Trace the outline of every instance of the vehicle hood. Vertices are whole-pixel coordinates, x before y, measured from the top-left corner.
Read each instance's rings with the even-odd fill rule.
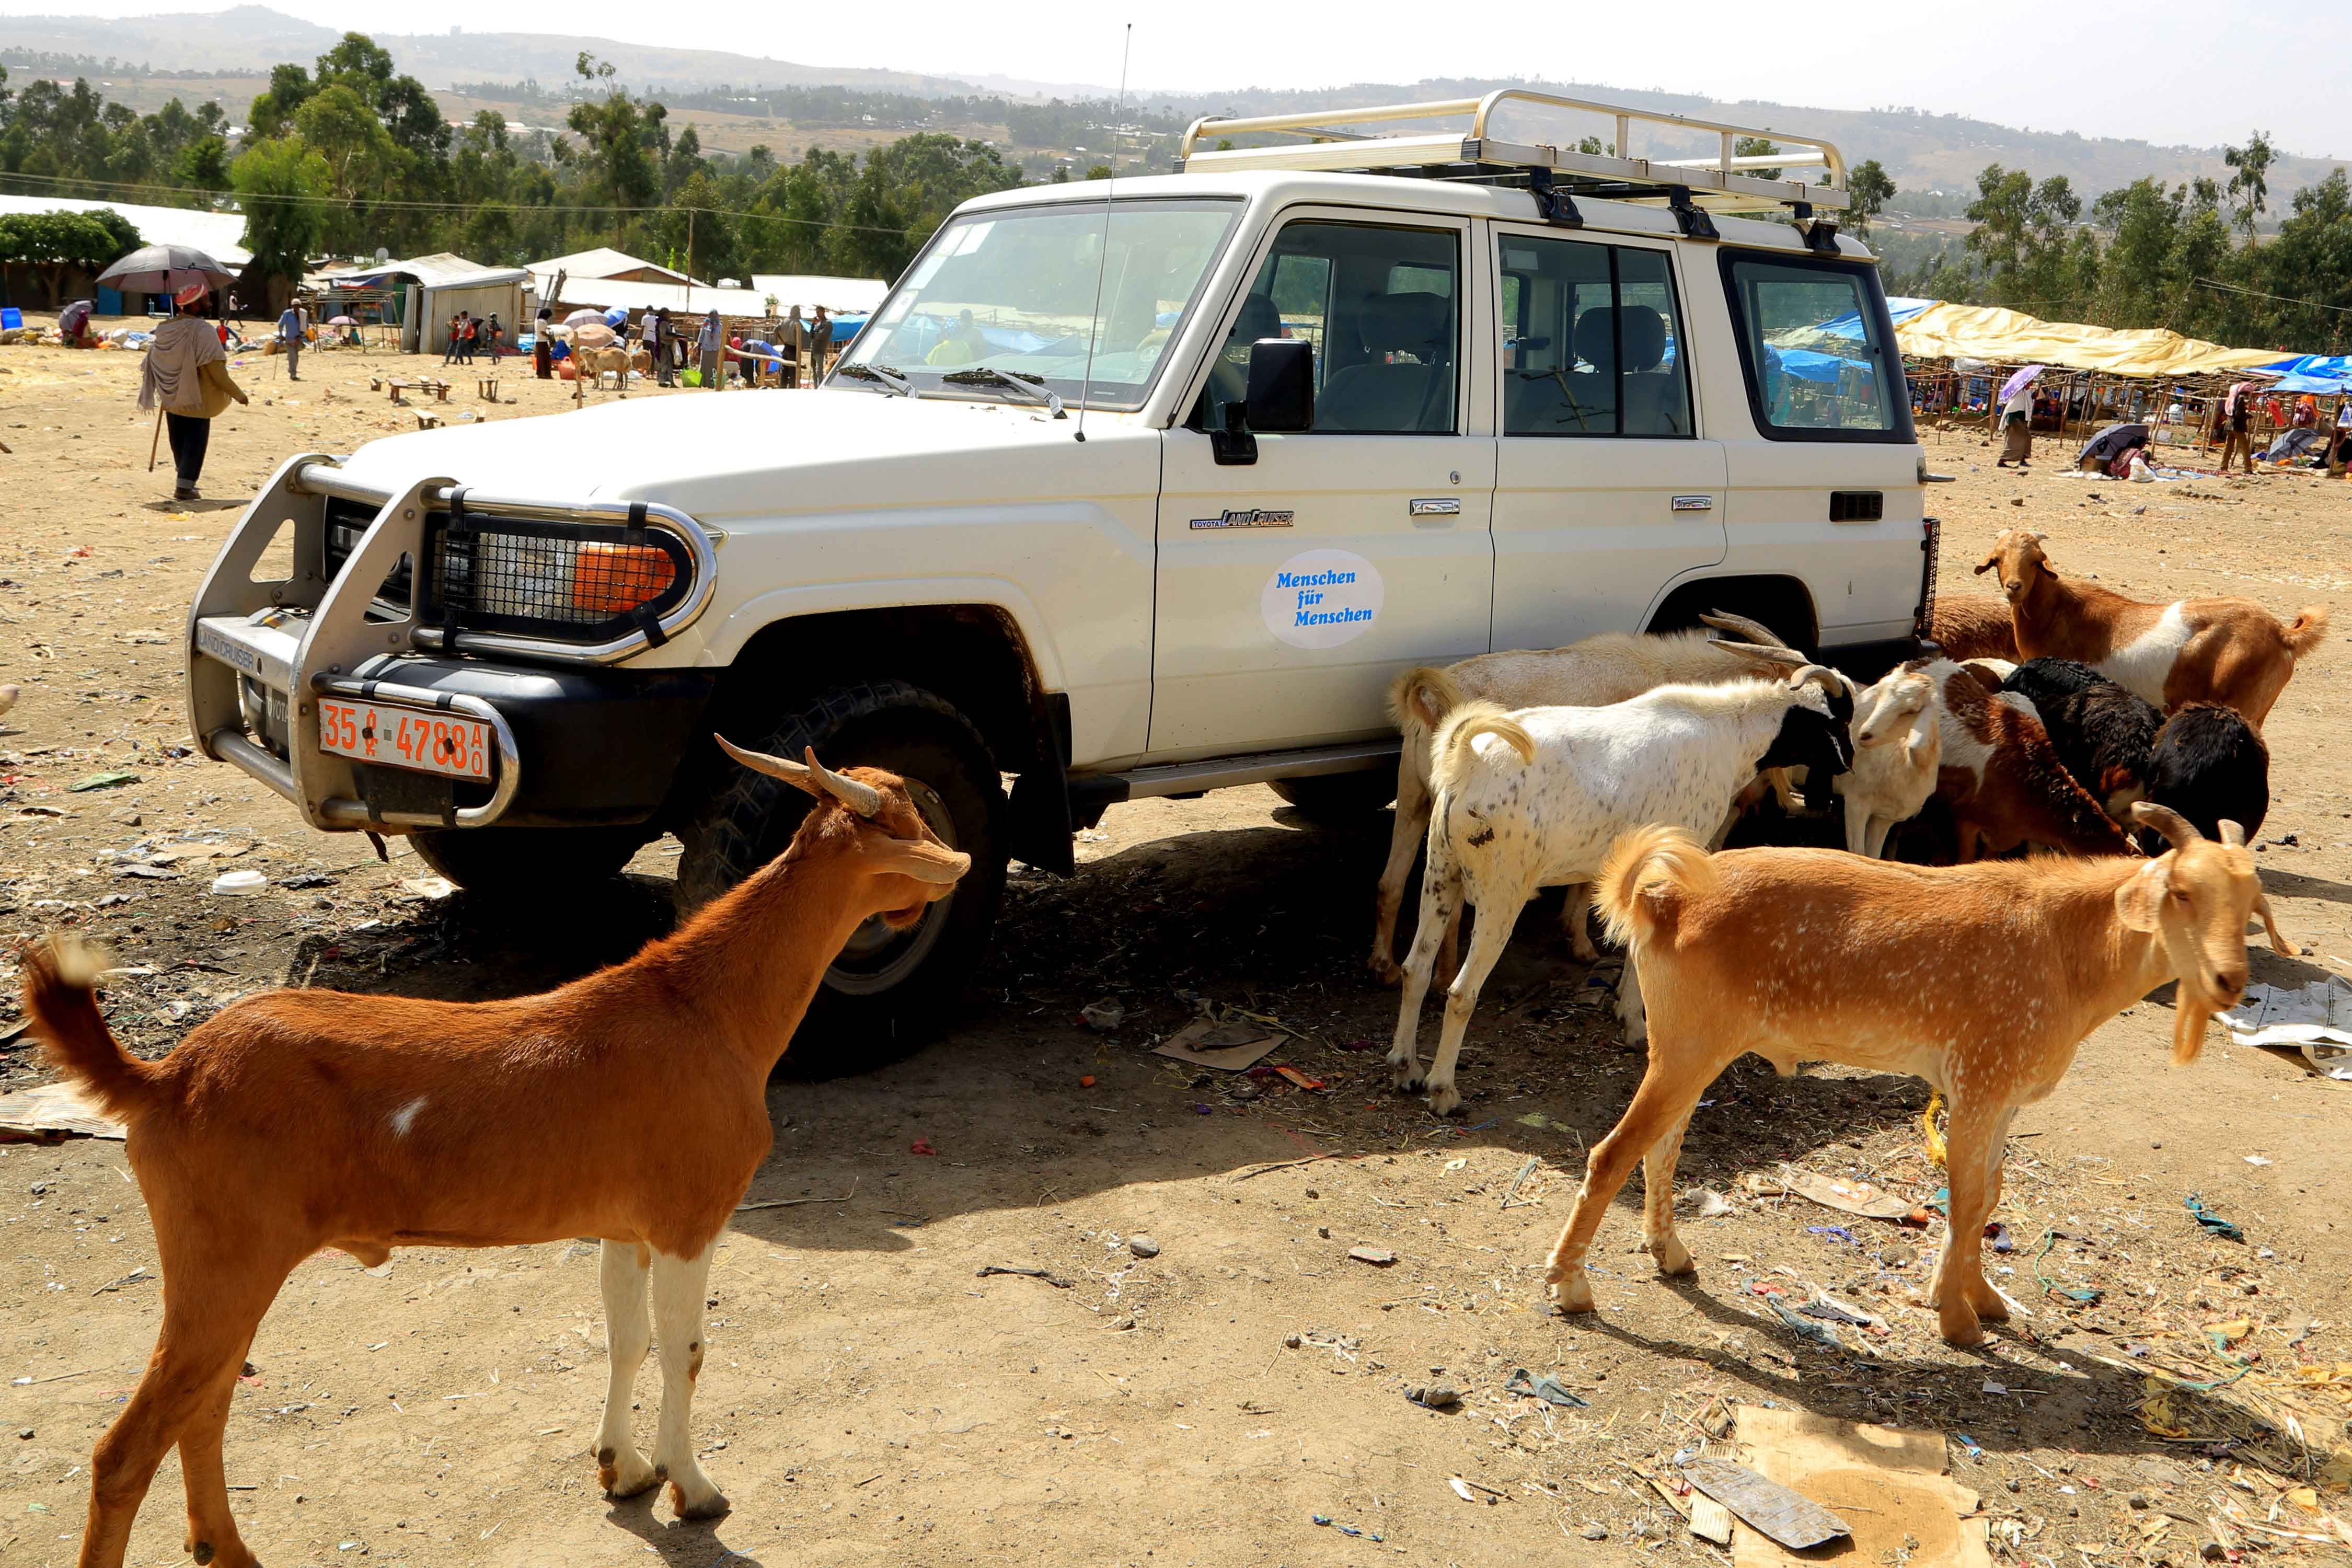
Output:
[[[400,489],[423,479],[444,478],[490,495],[551,501],[648,500],[676,507],[702,521],[966,501],[1000,502],[1040,495],[1099,495],[1156,485],[1158,435],[1128,416],[1088,414],[1081,444],[1076,414],[1055,421],[1029,405],[885,395],[861,391],[688,393],[607,402],[564,413],[399,435],[371,443],[343,463],[344,473],[363,483]]]

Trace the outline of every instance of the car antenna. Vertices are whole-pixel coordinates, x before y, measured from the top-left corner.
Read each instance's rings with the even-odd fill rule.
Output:
[[[1132,22],[1125,24],[1119,90],[1112,119],[1109,174],[1106,180],[1104,225],[1093,310],[1089,322],[1089,339],[1087,363],[1081,392],[1075,439],[1082,444],[1086,438],[1084,428],[1091,382],[1091,368],[1101,328],[1100,305],[1107,267],[1112,212],[1112,190],[1115,185],[1118,132],[1118,128],[1122,117],[1132,38]]]

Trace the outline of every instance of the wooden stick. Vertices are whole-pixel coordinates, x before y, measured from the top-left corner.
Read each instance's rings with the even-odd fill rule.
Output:
[[[854,1178],[851,1191],[836,1197],[811,1197],[780,1200],[768,1200],[739,1204],[734,1212],[740,1213],[807,1205],[847,1202],[853,1197],[861,1177]]]
[[[157,455],[163,421],[163,412],[159,400],[153,435],[151,438],[151,454],[148,470],[151,474],[156,466]]]
[[[1326,1152],[1301,1159],[1262,1165],[1241,1173],[1230,1178],[1234,1184],[1275,1171],[1298,1167],[1321,1161],[1342,1157],[1335,1153]]]

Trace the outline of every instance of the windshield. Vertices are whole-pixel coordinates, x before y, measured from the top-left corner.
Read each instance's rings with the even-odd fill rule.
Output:
[[[1116,410],[1139,407],[1237,216],[1237,203],[1194,201],[1071,203],[977,214],[950,220],[893,291],[844,362],[897,370],[920,393],[983,397],[1003,395],[985,385],[942,385],[941,377],[979,365],[1036,379],[1070,403]]]

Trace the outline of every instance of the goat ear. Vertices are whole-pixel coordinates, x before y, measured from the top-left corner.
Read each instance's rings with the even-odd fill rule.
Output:
[[[1919,752],[1936,733],[1939,720],[1923,700],[1916,710],[1913,723],[1903,742],[1906,766],[1917,766]]]
[[[1980,575],[1987,572],[1995,568],[2000,563],[2000,554],[1996,551],[1974,568],[1974,574]]]
[[[2114,896],[2119,920],[2130,930],[2151,934],[2158,930],[2160,910],[2169,889],[2170,860],[2168,856],[2149,861],[2119,888]]]
[[[954,884],[970,868],[971,857],[930,841],[866,837],[860,838],[860,852],[877,872],[902,875],[930,885]]]

